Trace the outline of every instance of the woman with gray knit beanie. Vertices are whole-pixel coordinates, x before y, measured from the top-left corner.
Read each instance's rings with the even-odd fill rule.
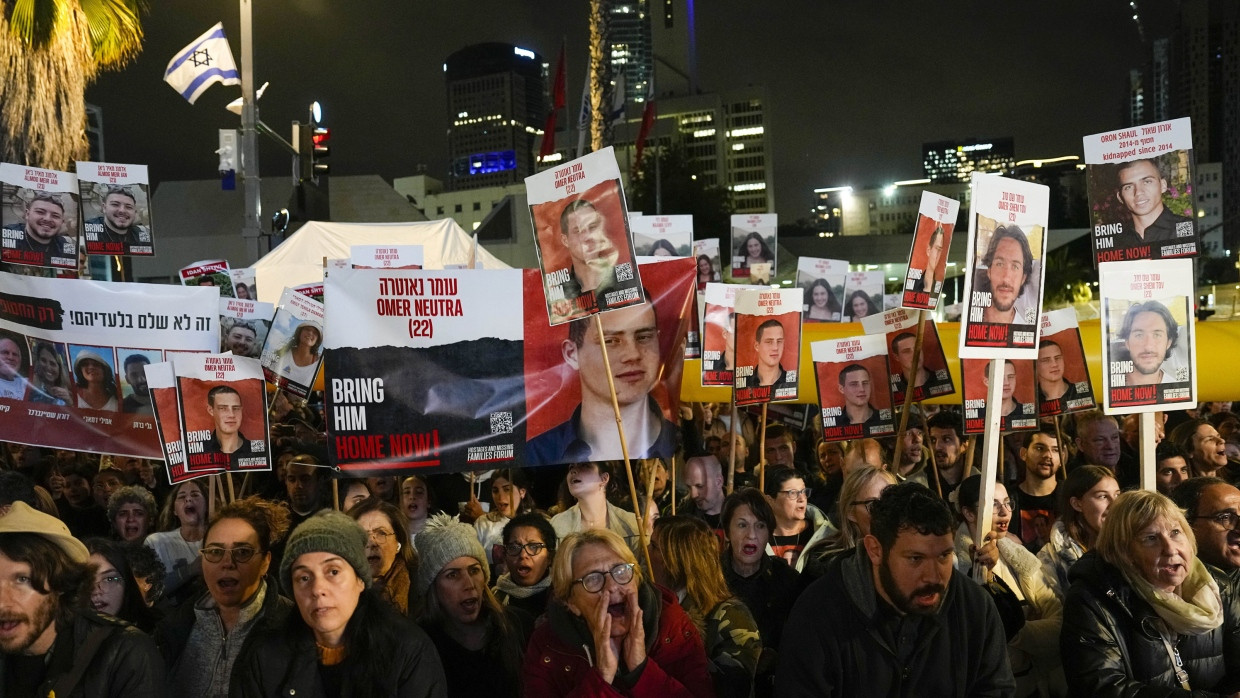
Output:
[[[285,592],[295,598],[299,613],[291,615],[283,628],[256,636],[233,672],[230,695],[242,698],[289,696],[347,696],[355,698],[446,696],[446,685],[439,657],[426,634],[412,622],[398,615],[370,589],[371,571],[366,555],[367,533],[347,515],[331,510],[315,514],[298,526],[289,537],[281,563],[280,580]]]

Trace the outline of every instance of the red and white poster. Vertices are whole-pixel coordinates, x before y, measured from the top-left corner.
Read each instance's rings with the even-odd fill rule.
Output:
[[[0,440],[52,448],[154,458],[161,454],[152,416],[152,404],[145,372],[146,365],[163,362],[171,352],[210,352],[218,348],[218,295],[211,291],[160,285],[53,279],[0,273],[0,406]]]
[[[733,370],[736,365],[736,334],[735,299],[737,292],[743,288],[764,289],[760,286],[739,286],[712,282],[705,287],[704,302],[702,344],[702,386],[733,386]]]
[[[178,273],[182,285],[193,287],[214,287],[219,289],[219,295],[226,297],[234,297],[233,281],[228,262],[224,260],[200,260],[180,269]]]
[[[912,401],[917,402],[931,398],[955,393],[955,389],[935,323],[928,315],[925,320],[920,357],[916,355],[916,337],[919,312],[902,309],[894,309],[862,319],[862,325],[867,335],[884,334],[890,357],[890,382],[893,399],[898,407],[903,405],[908,384],[906,375],[912,368],[914,376]]]
[[[424,264],[424,254],[422,245],[351,245],[350,250],[351,265],[355,268],[376,269],[422,269]]]
[[[1000,430],[1004,432],[1035,430],[1038,424],[1034,374],[1034,360],[1015,359],[999,361],[1002,368],[1002,386],[1000,410],[1002,414]],[[985,432],[989,378],[990,360],[978,359],[962,359],[962,376],[966,434],[981,434]]]
[[[1087,136],[1083,139],[1095,263],[1197,256],[1201,243],[1195,220],[1193,144],[1190,119],[1187,117]]]
[[[1095,407],[1092,387],[1075,309],[1068,307],[1043,314],[1041,322],[1036,373],[1039,418],[1091,409]]]
[[[1007,358],[1036,359],[1037,334],[1042,302],[1049,200],[1049,188],[1043,185],[986,174],[973,173],[972,194],[959,354],[963,358]]]
[[[267,381],[297,397],[306,398],[313,387],[322,358],[325,313],[323,304],[292,289],[286,288],[283,293],[276,313],[261,354],[261,362]]]
[[[923,190],[900,306],[908,308],[934,310],[937,306],[942,289],[951,237],[957,221],[960,203],[956,200]]]
[[[166,472],[169,482],[174,485],[188,479],[223,472],[223,468],[211,468],[198,472],[190,472],[185,466],[185,444],[182,426],[181,404],[172,362],[151,363],[144,369],[153,408],[153,414]]]
[[[811,343],[810,347],[813,360],[823,424],[823,437],[827,442],[890,435],[895,433],[895,412],[890,389],[885,378],[891,371],[883,335],[866,335],[836,340],[826,340]]]
[[[731,278],[735,283],[768,284],[775,273],[777,249],[777,233],[778,221],[777,214],[732,214],[731,219]]]
[[[76,169],[81,199],[85,254],[93,255],[154,256],[154,249],[149,179],[146,165],[85,162],[77,162]]]
[[[1102,327],[1103,407],[1106,414],[1124,414],[1171,409],[1197,403],[1195,317],[1192,311],[1195,291],[1192,259],[1105,263],[1099,266],[1099,287],[1103,305]]]
[[[48,267],[76,271],[78,267],[78,252],[80,211],[78,184],[75,174],[6,163],[0,165],[0,229],[2,236],[0,243],[0,262],[23,265]]]
[[[556,325],[607,310],[644,303],[627,215],[627,205],[613,148],[609,146],[525,179],[540,266],[545,282],[545,302],[550,325]]]
[[[193,472],[204,470],[221,469],[231,472],[267,471],[271,469],[271,462],[268,435],[267,397],[262,368],[256,359],[225,354],[207,354],[177,357],[172,361],[180,404],[186,456],[186,470]]]
[[[843,304],[845,281],[848,275],[848,261],[807,257],[800,257],[798,261],[796,283],[804,291],[803,314],[803,322],[842,322],[844,314]]]
[[[700,292],[705,290],[706,283],[716,283],[722,281],[720,256],[718,239],[713,238],[702,240],[694,240],[693,245],[693,255],[696,261],[697,277],[697,285]]]
[[[737,363],[734,370],[735,404],[739,406],[797,399],[799,380],[802,292],[800,288],[777,289],[766,288],[754,289],[743,288],[737,291],[735,302],[735,354]]]

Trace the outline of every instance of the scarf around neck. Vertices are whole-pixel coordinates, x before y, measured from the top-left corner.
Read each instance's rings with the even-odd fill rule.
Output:
[[[538,594],[548,589],[551,584],[551,579],[550,574],[545,575],[543,579],[531,586],[523,586],[519,585],[512,580],[509,573],[505,573],[498,578],[496,582],[496,588],[508,596],[513,598],[526,599]]]
[[[1156,590],[1144,578],[1134,581],[1132,585],[1137,594],[1150,605],[1158,616],[1173,632],[1183,635],[1200,635],[1218,628],[1224,619],[1219,587],[1203,563],[1194,557],[1189,575],[1182,584],[1178,594]]]

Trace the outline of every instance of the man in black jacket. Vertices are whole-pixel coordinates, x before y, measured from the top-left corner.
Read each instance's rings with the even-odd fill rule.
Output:
[[[954,518],[946,503],[919,484],[905,483],[888,487],[871,509],[871,533],[863,539],[864,547],[839,557],[821,578],[802,593],[785,626],[775,690],[779,696],[1012,696],[1016,688],[1007,655],[1004,629],[992,600],[981,587],[953,572]]]
[[[82,597],[89,594],[95,575],[86,547],[71,535],[63,522],[37,511],[22,502],[13,503],[8,513],[0,517],[0,696],[46,695],[156,698],[165,695],[164,666],[152,640],[136,629],[113,618],[100,616],[82,608]]]

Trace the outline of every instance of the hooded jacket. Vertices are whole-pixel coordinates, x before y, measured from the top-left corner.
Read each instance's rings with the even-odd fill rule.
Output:
[[[647,646],[647,661],[638,668],[623,667],[623,660],[611,685],[594,668],[594,642],[584,620],[575,615],[562,603],[550,602],[544,618],[536,628],[526,649],[522,674],[525,681],[523,695],[529,698],[568,696],[624,696],[662,698],[715,698],[714,686],[709,674],[703,640],[687,614],[679,606],[674,595],[663,589],[644,583],[638,591]]]
[[[985,592],[961,574],[952,573],[938,613],[920,617],[919,628],[907,660],[903,662],[881,628],[884,616],[896,613],[877,595],[869,556],[863,553],[838,557],[823,576],[800,596],[785,627],[776,679],[776,694],[782,698],[840,696],[1013,696],[1015,687],[1007,656],[1004,631],[995,606]]]
[[[1085,554],[1069,571],[1071,586],[1065,598],[1061,653],[1070,695],[1103,698],[1114,696],[1162,697],[1190,695],[1180,687],[1169,653],[1159,634],[1157,613],[1130,585],[1119,570],[1092,551]],[[1220,589],[1224,620],[1219,627],[1199,635],[1179,635],[1176,644],[1194,696],[1210,696],[1240,691],[1240,608],[1234,586],[1217,570],[1209,568]]]

